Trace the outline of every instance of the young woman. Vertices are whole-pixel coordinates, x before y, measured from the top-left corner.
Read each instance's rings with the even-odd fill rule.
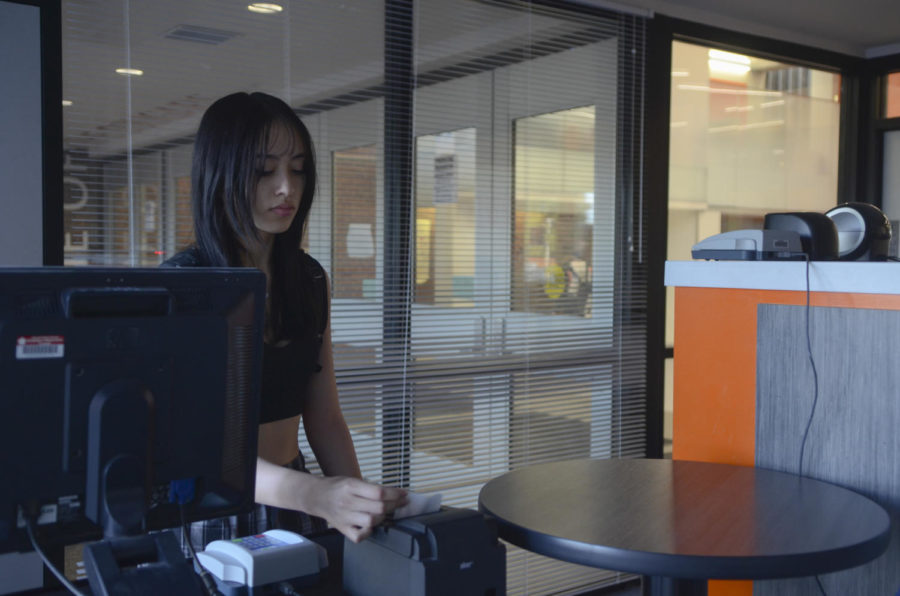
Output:
[[[355,542],[365,538],[384,517],[407,500],[402,489],[380,486],[363,481],[351,438],[338,401],[329,324],[329,283],[320,264],[299,248],[317,181],[310,133],[290,107],[281,100],[262,93],[234,93],[213,103],[203,116],[195,140],[192,171],[192,195],[196,244],[165,262],[163,266],[244,266],[260,268],[268,279],[256,488],[257,510],[245,518],[229,518],[193,525],[192,542],[201,547],[211,540],[249,535],[277,526],[303,534],[324,528],[324,520]],[[297,441],[300,421],[325,477],[315,476],[307,472]]]

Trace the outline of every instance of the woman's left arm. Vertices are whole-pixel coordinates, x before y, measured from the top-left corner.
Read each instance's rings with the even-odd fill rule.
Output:
[[[340,406],[335,374],[330,322],[324,330],[319,356],[320,371],[312,375],[302,409],[302,419],[307,439],[323,472],[328,478],[323,479],[332,490],[322,507],[331,513],[336,527],[356,542],[371,532],[373,526],[381,522],[384,516],[407,502],[407,494],[405,490],[359,481],[347,482],[348,478],[361,479],[361,473],[351,436]],[[354,525],[346,519],[359,519],[361,514],[365,525]]]
[[[346,476],[361,478],[360,469],[350,434],[340,406],[335,374],[331,336],[330,321],[325,330],[319,355],[320,371],[312,375],[302,410],[302,419],[307,439],[324,474],[328,476]]]

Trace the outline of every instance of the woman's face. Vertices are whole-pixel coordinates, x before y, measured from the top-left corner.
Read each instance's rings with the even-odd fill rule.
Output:
[[[264,238],[287,231],[296,215],[305,183],[305,148],[299,134],[282,125],[274,125],[269,137],[269,144],[264,155],[259,156],[257,165],[259,178],[256,186],[252,209],[254,224]]]

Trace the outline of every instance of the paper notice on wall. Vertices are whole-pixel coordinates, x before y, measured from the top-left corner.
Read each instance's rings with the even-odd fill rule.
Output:
[[[375,255],[374,239],[371,225],[366,223],[350,223],[348,227],[346,239],[347,256],[351,258],[371,258]]]
[[[457,191],[456,172],[455,155],[450,154],[446,154],[435,157],[434,182],[434,204],[449,203],[455,203],[457,199]]]

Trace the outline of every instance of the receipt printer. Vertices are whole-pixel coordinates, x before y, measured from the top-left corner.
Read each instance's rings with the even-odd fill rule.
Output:
[[[405,518],[376,528],[370,537],[357,544],[345,540],[343,560],[343,586],[345,594],[353,596],[395,596],[399,594],[414,596],[502,595],[506,593],[506,565],[505,548],[498,540],[494,521],[473,509],[443,508],[436,512]]]

